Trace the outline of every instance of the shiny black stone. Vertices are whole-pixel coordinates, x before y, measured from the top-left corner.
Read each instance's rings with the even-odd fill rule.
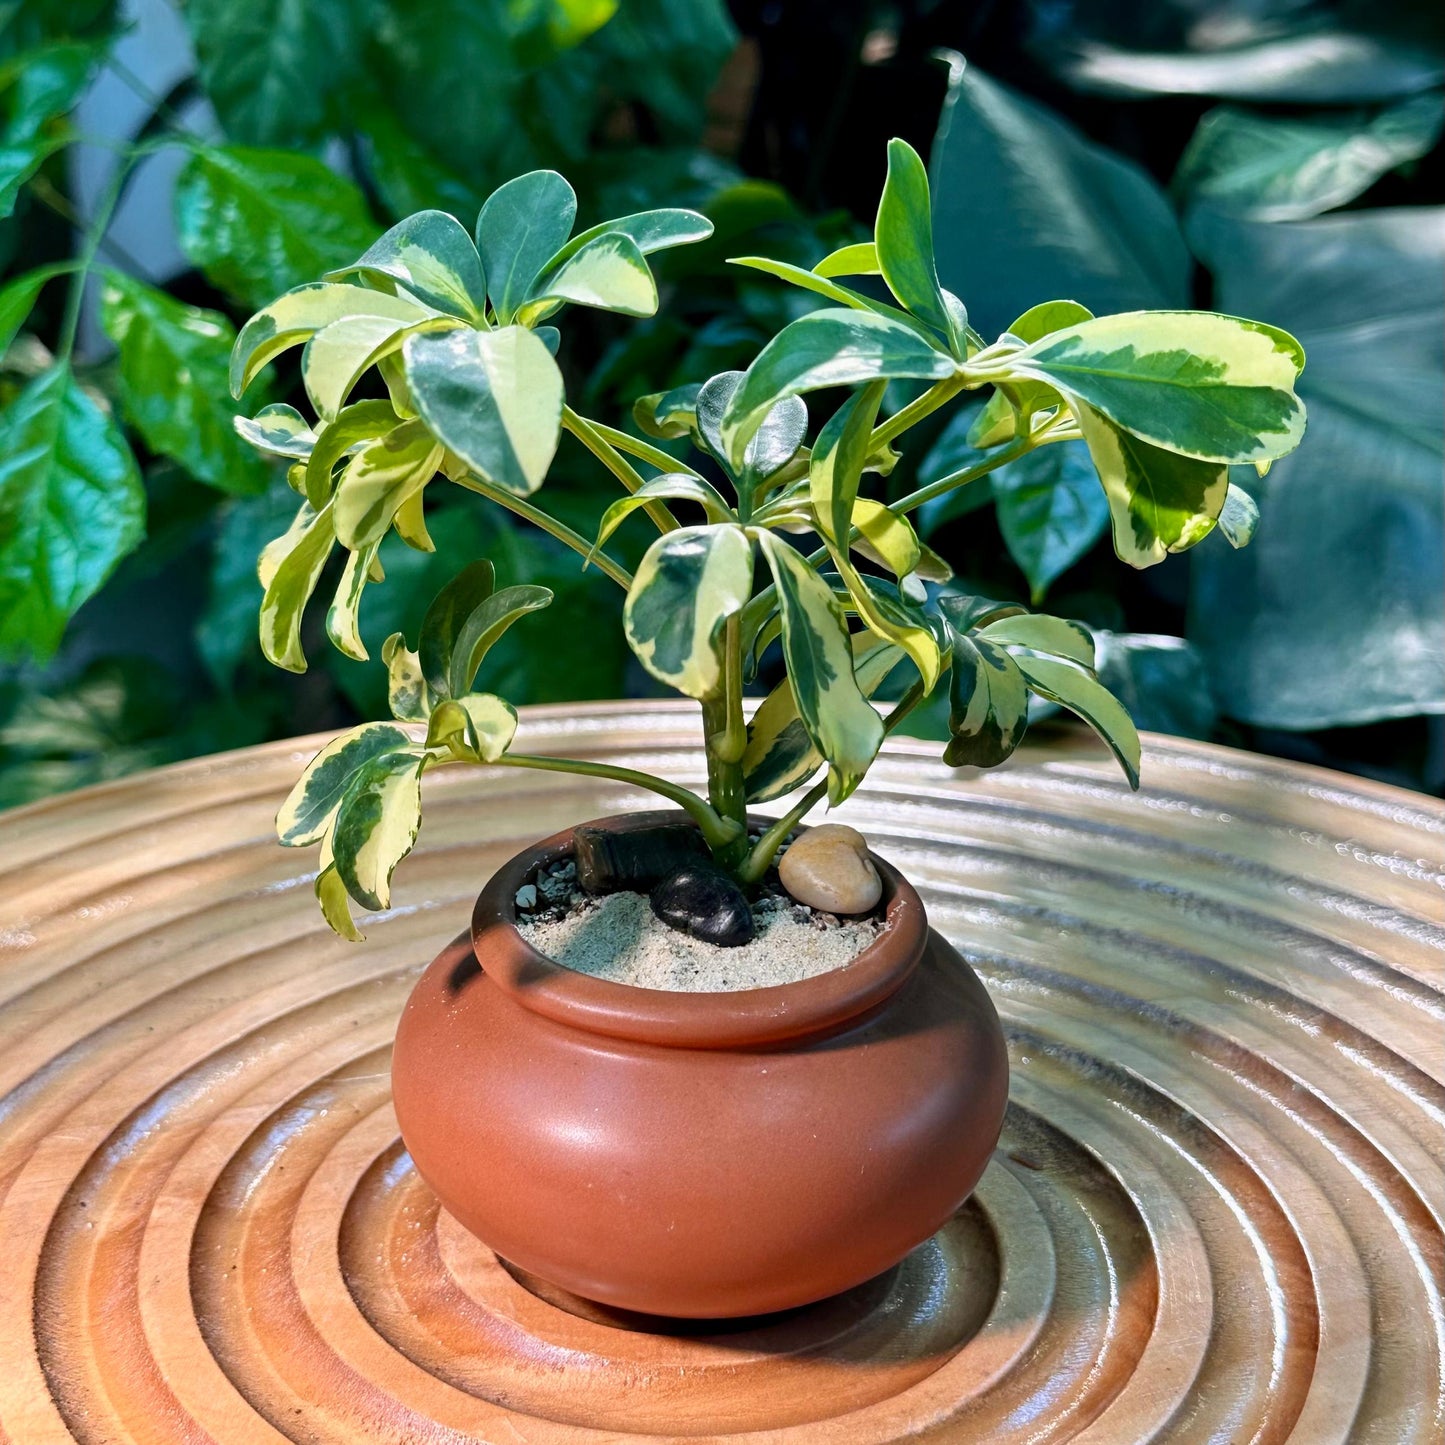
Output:
[[[722,947],[734,947],[749,943],[755,935],[753,915],[748,901],[735,880],[706,860],[686,863],[656,885],[649,896],[654,915],[674,929]]]

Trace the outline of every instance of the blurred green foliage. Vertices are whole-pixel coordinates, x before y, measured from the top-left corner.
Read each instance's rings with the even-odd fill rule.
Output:
[[[117,159],[182,152],[174,230],[190,268],[160,288],[99,234],[123,183],[84,203],[75,183],[76,103],[100,72],[129,77],[113,50],[123,29],[109,0],[19,0],[0,31],[0,806],[181,756],[350,722],[382,711],[381,676],[316,645],[317,667],[298,679],[264,667],[255,638],[255,555],[290,510],[285,482],[234,438],[223,369],[236,321],[289,285],[354,258],[392,219],[430,205],[471,218],[482,196],[516,171],[554,164],[577,184],[583,223],[665,202],[704,210],[717,235],[661,261],[663,305],[655,319],[624,326],[598,315],[572,327],[561,359],[571,397],[613,419],[638,395],[748,364],[760,344],[813,300],[723,258],[758,251],[806,264],[868,231],[888,134],[932,152],[940,273],[989,335],[1042,295],[1072,295],[1096,310],[1196,304],[1265,317],[1302,337],[1311,428],[1304,447],[1251,486],[1263,515],[1253,547],[1235,554],[1219,540],[1135,579],[1110,565],[1103,498],[1069,447],[1049,448],[925,517],[932,541],[979,591],[1037,601],[1119,635],[1106,664],[1141,724],[1275,749],[1438,789],[1445,781],[1445,733],[1418,720],[1445,711],[1445,522],[1440,483],[1445,194],[1439,142],[1445,50],[1438,13],[1406,3],[1187,3],[1183,0],[1026,0],[1010,6],[792,0],[787,6],[686,0],[192,0],[184,7],[196,72],[148,104]],[[502,581],[542,581],[559,601],[497,652],[498,688],[521,702],[648,692],[616,629],[575,626],[608,596],[552,543],[457,498],[428,515],[436,556],[397,549],[362,621],[368,642],[414,627],[438,583],[475,554],[493,558]],[[588,532],[610,496],[579,449],[563,441],[548,505]],[[964,464],[967,417],[889,479],[900,490]],[[294,366],[246,408],[295,393]],[[195,123],[197,99],[214,108],[219,134]],[[82,327],[80,266],[98,333]]]

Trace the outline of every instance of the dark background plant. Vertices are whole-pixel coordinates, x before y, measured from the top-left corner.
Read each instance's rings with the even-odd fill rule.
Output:
[[[646,323],[579,313],[561,356],[570,396],[615,415],[633,396],[747,364],[765,338],[812,304],[808,296],[720,262],[757,251],[806,264],[866,232],[891,133],[932,154],[940,273],[993,334],[1039,295],[1074,295],[1097,311],[1188,304],[1268,317],[1298,333],[1311,357],[1301,388],[1313,418],[1305,445],[1257,486],[1264,524],[1247,552],[1211,547],[1138,576],[1113,565],[1095,484],[1009,471],[965,517],[944,508],[923,522],[976,591],[1038,602],[1105,631],[1104,674],[1144,725],[1308,758],[1439,791],[1445,782],[1445,544],[1440,471],[1445,177],[1438,143],[1445,42],[1424,6],[1293,4],[736,5],[732,14],[702,0],[334,3],[140,5],[128,25],[97,1],[24,5],[7,17],[0,52],[0,266],[0,654],[0,803],[12,803],[170,758],[352,722],[385,711],[377,670],[329,662],[296,679],[264,667],[254,636],[254,556],[289,511],[291,493],[232,436],[222,377],[234,323],[282,288],[352,258],[395,217],[430,204],[468,216],[498,181],[535,165],[559,165],[578,186],[582,223],[659,203],[697,206],[716,224],[714,240],[658,260],[663,308]],[[620,636],[570,624],[605,584],[537,535],[460,506],[432,525],[436,557],[396,550],[363,624],[369,643],[415,626],[436,588],[470,556],[491,556],[505,580],[547,584],[559,600],[495,649],[495,685],[518,702],[651,692]],[[144,148],[84,295],[34,269],[83,258],[113,176],[118,141]],[[609,499],[564,443],[548,495],[587,531]],[[964,429],[956,425],[888,479],[898,495],[966,462]],[[174,240],[136,211],[163,214],[176,170]],[[294,365],[272,385],[278,401],[297,385]]]

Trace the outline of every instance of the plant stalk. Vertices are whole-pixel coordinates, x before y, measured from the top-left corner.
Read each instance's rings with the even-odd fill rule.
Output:
[[[574,435],[622,484],[629,493],[635,494],[644,484],[644,479],[600,430],[597,426],[568,407],[563,407],[562,426]],[[661,501],[652,501],[645,505],[644,509],[662,533],[678,529],[680,525]]]

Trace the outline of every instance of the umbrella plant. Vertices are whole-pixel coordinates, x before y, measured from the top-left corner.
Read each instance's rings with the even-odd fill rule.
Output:
[[[316,420],[275,404],[237,426],[256,447],[286,459],[300,503],[293,525],[260,556],[262,650],[278,667],[304,671],[301,618],[337,548],[346,558],[325,617],[329,640],[347,656],[367,660],[356,619],[386,534],[426,551],[428,486],[460,486],[542,528],[619,585],[626,638],[647,672],[700,704],[707,793],[610,763],[532,754],[516,746],[517,714],[506,700],[477,686],[491,644],[552,594],[523,580],[501,588],[485,558],[464,567],[427,610],[414,650],[399,632],[382,649],[394,722],[365,722],[321,749],[276,819],[282,843],[321,848],[315,893],[332,928],[358,938],[347,899],[373,910],[389,906],[391,875],[418,835],[422,774],[436,765],[483,764],[601,775],[659,793],[691,815],[718,864],[743,885],[756,884],[801,816],[825,798],[838,805],[860,784],[886,735],[938,687],[949,687],[949,765],[996,766],[1020,744],[1032,694],[1076,712],[1100,734],[1137,788],[1140,741],[1126,711],[1095,676],[1093,638],[1080,624],[967,594],[915,533],[908,514],[1034,449],[1083,438],[1108,500],[1117,555],[1140,568],[1195,545],[1216,528],[1236,547],[1249,541],[1257,511],[1228,468],[1252,462],[1260,473],[1299,443],[1305,415],[1293,388],[1305,357],[1293,337],[1263,323],[1206,312],[1163,311],[1096,317],[1070,299],[1037,304],[989,342],[935,273],[927,171],[908,144],[893,140],[873,240],[841,248],[809,269],[758,256],[737,259],[826,302],[780,330],[748,367],[637,401],[637,434],[580,415],[567,404],[552,320],[570,304],[646,317],[659,303],[648,254],[707,237],[710,223],[690,210],[648,210],[573,233],[575,196],[560,174],[539,170],[507,182],[485,202],[472,235],[451,215],[426,210],[398,224],[350,266],[286,293],[250,319],[235,342],[231,380],[237,396],[276,355],[304,343],[300,370]],[[979,391],[987,394],[969,436],[981,459],[887,504],[866,494],[867,479],[891,472],[899,440],[922,418]],[[581,535],[535,502],[564,429],[590,451],[620,487],[591,537]],[[649,525],[659,533],[632,574],[606,550],[622,525]],[[775,646],[786,673],[748,719],[743,693]],[[749,836],[746,810],[806,788],[762,836]],[[847,396],[814,430],[803,396],[820,390]],[[891,382],[913,383],[913,400],[885,415]],[[381,395],[352,399],[363,376],[375,370]],[[691,463],[657,443],[688,438]]]

